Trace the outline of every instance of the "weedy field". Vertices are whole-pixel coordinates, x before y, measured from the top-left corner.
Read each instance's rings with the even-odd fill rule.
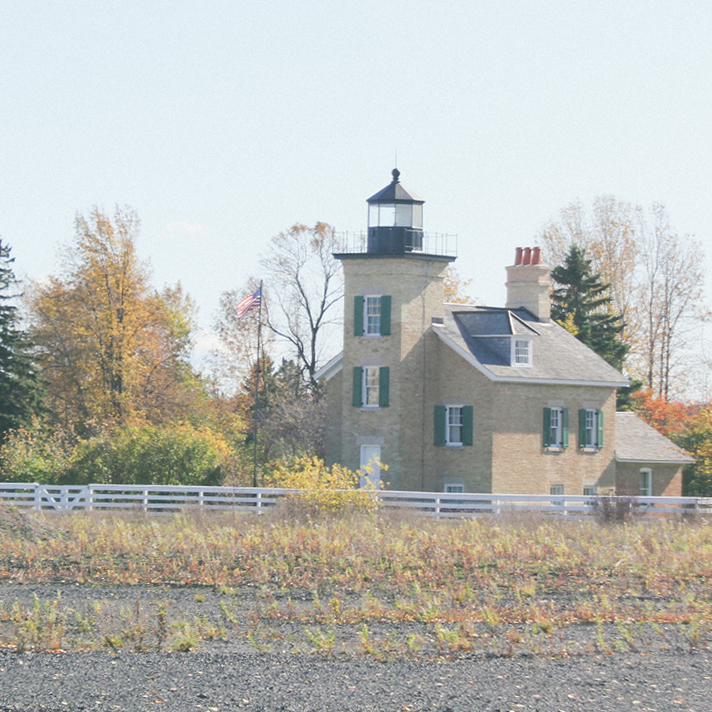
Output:
[[[663,649],[684,652],[707,649],[712,640],[712,526],[702,522],[643,521],[611,525],[551,518],[444,521],[375,512],[314,517],[279,511],[265,516],[221,514],[162,517],[87,515],[46,516],[2,508],[0,512],[0,647],[21,651],[131,650],[136,651],[245,650],[375,658],[379,660],[452,658],[474,656],[560,656],[630,652],[643,655]]]

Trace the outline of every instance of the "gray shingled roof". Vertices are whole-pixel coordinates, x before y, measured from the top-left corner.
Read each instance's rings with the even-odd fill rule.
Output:
[[[433,324],[433,331],[444,341],[463,355],[492,380],[584,383],[620,387],[628,385],[628,379],[554,321],[542,322],[525,309],[512,309],[458,305],[445,305],[444,324]],[[512,334],[530,336],[532,341],[532,366],[511,366],[510,343]]]
[[[683,464],[695,462],[694,458],[688,454],[640,418],[635,413],[623,412],[617,412],[616,418],[615,454],[618,461]]]

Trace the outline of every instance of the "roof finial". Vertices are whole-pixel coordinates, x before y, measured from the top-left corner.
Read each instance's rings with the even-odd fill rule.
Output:
[[[396,168],[394,168],[392,172],[393,179],[393,183],[398,183],[399,181],[400,171]]]

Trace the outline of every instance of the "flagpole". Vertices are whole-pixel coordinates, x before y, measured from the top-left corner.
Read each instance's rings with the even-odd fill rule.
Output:
[[[261,359],[261,325],[262,303],[262,289],[263,283],[261,279],[259,291],[260,296],[258,318],[257,343],[257,357],[255,377],[254,405],[253,414],[253,487],[257,488],[257,455],[258,433],[258,407],[259,381],[261,370],[260,357]]]

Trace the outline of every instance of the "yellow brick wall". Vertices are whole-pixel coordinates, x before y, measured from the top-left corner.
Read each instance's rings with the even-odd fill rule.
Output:
[[[616,487],[614,448],[615,391],[607,387],[557,386],[515,383],[494,383],[446,345],[431,331],[432,317],[443,317],[443,275],[448,262],[409,257],[344,259],[345,286],[343,370],[328,383],[327,458],[357,470],[360,464],[360,446],[364,443],[380,443],[383,461],[389,469],[382,477],[391,489],[441,491],[446,483],[463,484],[466,492],[529,493],[549,494],[550,485],[563,485],[565,494],[581,495],[585,485],[597,486],[600,491]],[[434,445],[434,407],[438,405],[473,405],[473,447],[438,447]],[[388,366],[390,370],[390,405],[379,410],[352,407],[352,368],[365,366]],[[382,337],[355,337],[353,331],[354,297],[369,295],[391,295],[391,335]],[[561,452],[542,448],[543,407],[560,405],[569,409],[569,447]],[[578,409],[600,407],[604,413],[604,446],[596,452],[581,451],[578,446]]]
[[[414,257],[370,257],[343,260],[345,280],[343,373],[339,387],[342,401],[342,464],[355,469],[360,465],[360,445],[365,440],[371,442],[382,437],[382,461],[390,468],[382,477],[394,489],[421,489],[424,453],[423,434],[425,426],[422,415],[427,383],[426,373],[430,367],[429,349],[433,347],[432,336],[423,338],[430,327],[433,316],[443,316],[443,276],[448,262]],[[390,399],[388,409],[360,409],[352,406],[352,379],[353,367],[370,366],[388,366],[390,370]],[[353,332],[354,298],[370,294],[391,296],[391,335],[382,337],[356,337]]]
[[[647,463],[624,463],[618,462],[616,469],[616,482],[615,493],[624,496],[640,496],[640,468],[647,468],[652,470],[652,496],[682,496],[682,467],[676,465]]]
[[[500,493],[519,493],[548,494],[551,485],[563,485],[565,494],[582,495],[584,485],[602,486],[615,480],[615,391],[611,388],[597,387],[498,383],[493,410],[493,491]],[[569,446],[563,450],[547,449],[543,448],[543,409],[548,405],[559,405],[569,409]],[[595,407],[604,411],[604,443],[602,448],[593,452],[583,451],[578,447],[578,412],[580,408]]]

